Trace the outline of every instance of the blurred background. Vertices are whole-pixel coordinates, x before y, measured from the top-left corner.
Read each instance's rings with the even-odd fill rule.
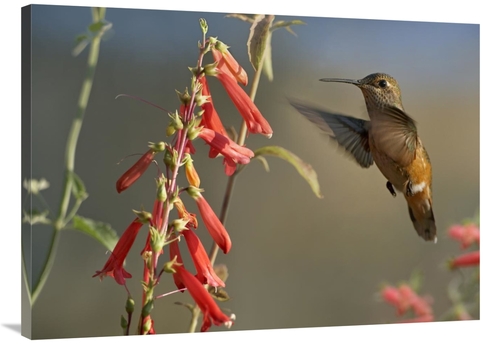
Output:
[[[268,158],[271,171],[266,173],[259,162],[252,162],[238,178],[226,224],[234,246],[228,255],[219,254],[217,262],[226,264],[230,272],[226,290],[232,299],[220,305],[238,316],[232,330],[269,329],[390,323],[396,320],[394,309],[376,299],[381,283],[406,280],[415,269],[421,269],[425,277],[421,292],[434,298],[433,308],[437,317],[451,306],[445,290],[454,273],[447,271],[445,260],[458,252],[458,244],[446,238],[447,227],[475,214],[479,208],[479,25],[279,16],[274,20],[302,19],[307,25],[293,27],[297,38],[284,30],[274,31],[272,43],[274,82],[262,77],[255,102],[274,130],[273,137],[249,136],[247,144],[252,150],[268,144],[284,146],[312,165],[317,172],[324,199],[318,199],[293,167],[280,159]],[[250,24],[218,13],[180,12],[108,8],[105,18],[113,24],[113,34],[102,43],[94,84],[78,146],[75,170],[85,183],[89,197],[83,204],[78,214],[110,224],[120,235],[134,218],[131,209],[152,208],[155,190],[153,167],[132,187],[118,196],[114,182],[135,162],[136,156],[116,164],[127,155],[145,153],[149,141],[163,141],[168,118],[162,111],[135,100],[115,96],[124,93],[142,97],[173,112],[179,107],[175,89],[182,91],[191,82],[188,67],[196,64],[201,33],[198,18],[206,18],[210,34],[228,44],[233,55],[253,77],[246,46]],[[384,177],[375,167],[361,169],[287,103],[286,97],[294,97],[344,114],[368,119],[361,91],[352,85],[318,82],[319,77],[361,78],[374,72],[385,72],[399,80],[405,109],[417,121],[418,129],[433,164],[434,211],[439,232],[437,245],[426,243],[415,234],[402,195],[394,199],[387,190]],[[42,193],[54,213],[62,193],[63,161],[65,144],[86,69],[87,50],[75,58],[71,54],[76,35],[83,33],[91,20],[90,8],[33,5],[32,15],[32,102],[33,178],[46,178],[52,186]],[[106,249],[89,237],[73,231],[63,231],[52,273],[32,312],[32,338],[50,338],[121,335],[120,321],[127,294],[111,277],[101,281],[90,277],[107,262]],[[227,182],[221,159],[208,159],[208,147],[198,141],[195,162],[207,199],[218,214]],[[173,303],[177,301],[191,302],[186,292],[156,301],[153,313],[157,333],[186,332],[190,317],[188,310]],[[51,228],[36,225],[32,230],[33,243],[23,242],[24,250],[32,250],[32,274],[37,280],[50,243]],[[215,106],[224,123],[239,128],[241,118],[217,80],[209,80]],[[141,232],[127,260],[127,269],[134,277],[126,282],[139,305],[142,264],[139,254],[147,235]],[[167,292],[176,288],[170,278],[163,278],[157,292]],[[212,243],[202,224],[197,231],[208,251]],[[184,199],[189,210],[196,212],[195,202]],[[214,327],[210,331],[227,330]]]

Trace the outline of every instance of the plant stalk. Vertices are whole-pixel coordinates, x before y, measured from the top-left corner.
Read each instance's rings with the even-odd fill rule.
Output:
[[[57,249],[60,232],[76,213],[77,209],[73,209],[71,213],[71,217],[66,218],[70,201],[71,193],[73,185],[73,175],[77,144],[88,102],[92,88],[98,58],[101,39],[101,35],[96,35],[91,40],[88,58],[86,75],[82,85],[77,107],[77,113],[72,123],[67,141],[65,153],[65,175],[63,183],[63,191],[57,219],[53,223],[53,231],[48,255],[44,263],[42,273],[31,294],[31,305],[33,305],[37,299],[47,280],[53,265]],[[92,15],[94,23],[104,20],[105,8],[92,8]]]

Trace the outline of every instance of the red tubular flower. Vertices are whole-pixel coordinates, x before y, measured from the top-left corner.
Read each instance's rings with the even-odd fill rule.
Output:
[[[182,233],[186,240],[187,245],[194,263],[195,267],[197,271],[197,276],[201,283],[204,284],[206,283],[214,287],[225,287],[225,283],[219,278],[213,269],[212,265],[204,248],[201,242],[196,234],[191,230],[186,230],[182,232]]]
[[[455,258],[450,261],[449,264],[450,269],[452,269],[460,267],[466,267],[475,266],[479,265],[480,261],[480,253],[479,251],[476,251],[472,252],[466,253]]]
[[[186,287],[188,291],[204,315],[203,319],[203,323],[201,328],[201,332],[205,332],[211,327],[212,323],[217,326],[224,325],[229,328],[231,327],[234,321],[234,317],[229,317],[222,312],[212,297],[195,276],[189,273],[184,267],[180,266],[176,268],[176,273],[174,273],[174,278],[176,274]]]
[[[246,71],[242,68],[227,49],[223,52],[216,49],[212,49],[214,60],[218,62],[217,67],[222,71],[233,77],[235,80],[245,86],[248,84],[248,79]]]
[[[220,134],[210,129],[206,128],[202,128],[198,136],[202,139],[219,153],[225,157],[232,160],[236,163],[243,164],[248,164],[250,160],[254,155],[253,151],[245,147],[239,145],[227,137]]]
[[[273,131],[266,119],[262,115],[256,106],[246,93],[230,75],[216,68],[216,76],[223,86],[234,104],[243,118],[247,126],[250,133],[257,133],[262,134],[269,138],[271,138]]]
[[[226,254],[231,248],[232,244],[229,236],[225,228],[204,197],[198,192],[194,197],[202,218],[204,223],[212,238],[222,251]]]
[[[169,244],[170,252],[170,259],[173,260],[176,256],[176,260],[178,264],[183,264],[183,262],[178,244],[178,240],[174,241]],[[177,273],[174,273],[173,276],[174,282],[178,289],[183,291],[184,292],[185,285],[180,277]],[[177,271],[181,267],[177,265],[174,269]]]
[[[125,278],[130,278],[133,276],[125,270],[123,266],[124,261],[133,244],[138,233],[143,224],[142,224],[137,217],[129,226],[122,235],[116,245],[108,260],[105,264],[102,270],[96,272],[92,277],[98,276],[101,279],[106,276],[114,277],[117,283],[121,285],[125,285]]]
[[[153,159],[156,153],[153,149],[149,149],[139,160],[120,177],[116,183],[116,187],[118,194],[125,190],[133,184],[146,170],[149,166]]]
[[[464,226],[460,225],[455,225],[451,227],[448,231],[448,235],[452,238],[460,242],[462,249],[468,248],[471,244],[475,243],[479,244],[480,240],[480,235],[479,228],[473,224],[469,224]]]
[[[225,168],[225,173],[227,176],[231,176],[236,171],[237,165],[233,160],[226,158],[225,157],[223,161]]]
[[[218,114],[214,107],[213,102],[211,95],[206,78],[204,76],[199,79],[202,86],[202,95],[210,97],[207,102],[201,105],[201,108],[204,110],[201,121],[201,125],[205,127],[213,130],[227,137],[227,134]]]

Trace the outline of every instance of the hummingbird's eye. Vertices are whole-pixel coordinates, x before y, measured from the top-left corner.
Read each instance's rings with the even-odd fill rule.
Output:
[[[378,83],[378,84],[381,88],[385,88],[387,85],[387,81],[385,80],[380,80]]]

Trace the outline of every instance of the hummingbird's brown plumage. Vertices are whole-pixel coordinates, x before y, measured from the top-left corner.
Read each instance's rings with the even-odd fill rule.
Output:
[[[387,74],[375,73],[358,80],[332,78],[320,79],[325,82],[339,82],[352,84],[361,89],[365,99],[370,121],[343,115],[328,112],[294,101],[289,101],[297,110],[341,145],[357,162],[361,167],[368,168],[374,162],[388,181],[387,188],[395,196],[394,188],[403,193],[407,202],[410,216],[417,234],[427,241],[437,242],[435,222],[432,207],[432,169],[429,157],[417,133],[416,125],[413,119],[405,113],[402,102],[400,89],[396,80]]]

